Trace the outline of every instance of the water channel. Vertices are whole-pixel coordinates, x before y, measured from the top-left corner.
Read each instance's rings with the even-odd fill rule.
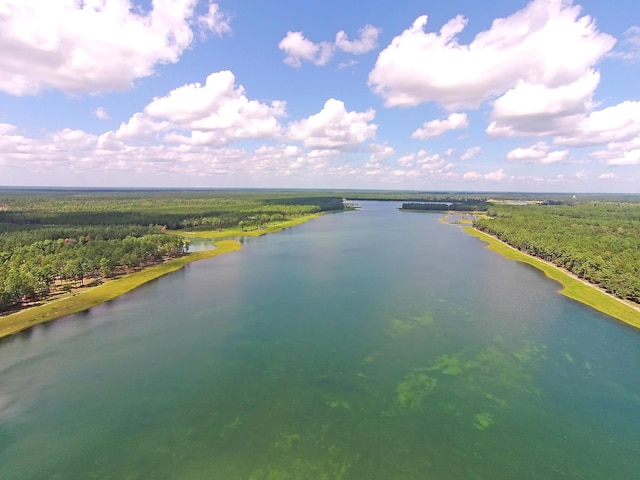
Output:
[[[43,325],[0,342],[0,478],[4,480],[45,479],[358,479],[633,479],[640,472],[640,332],[557,294],[559,286],[531,267],[503,258],[455,226],[439,223],[440,214],[399,212],[395,202],[362,202],[362,210],[327,215],[289,230],[245,240],[243,250],[196,263],[87,312]]]

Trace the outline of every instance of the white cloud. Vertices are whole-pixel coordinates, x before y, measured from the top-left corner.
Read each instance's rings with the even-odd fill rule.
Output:
[[[569,152],[568,150],[562,150],[550,151],[549,145],[544,142],[539,142],[530,147],[524,148],[517,148],[507,153],[506,158],[511,161],[515,161],[525,163],[548,164],[562,162],[567,156]]]
[[[289,31],[285,37],[278,43],[278,48],[286,53],[284,61],[287,65],[294,67],[300,67],[303,61],[307,61],[319,66],[324,65],[330,60],[333,55],[333,45],[327,42],[323,42],[316,44],[305,38],[302,32],[295,32]]]
[[[368,167],[376,166],[380,166],[381,162],[392,157],[395,153],[395,149],[389,145],[383,144],[371,144],[364,150],[371,152],[371,154],[367,163]]]
[[[315,43],[304,37],[303,32],[297,31],[289,31],[283,39],[278,43],[278,48],[284,51],[286,55],[284,62],[288,65],[296,68],[301,67],[303,60],[321,66],[325,65],[331,60],[337,49],[350,54],[357,55],[365,54],[377,47],[377,39],[381,30],[371,25],[367,25],[359,30],[360,37],[355,40],[349,40],[347,34],[343,31],[338,32],[334,43],[326,41]],[[342,62],[338,68],[344,68],[358,62],[350,61],[352,62]]]
[[[622,142],[611,142],[603,149],[591,153],[592,157],[610,166],[625,166],[640,165],[640,135],[631,140]]]
[[[358,55],[367,53],[377,47],[377,40],[381,30],[371,25],[367,25],[359,30],[360,38],[352,41],[348,40],[347,34],[343,31],[341,31],[336,34],[335,47],[345,52]]]
[[[231,32],[230,19],[227,15],[220,11],[219,5],[215,3],[210,3],[207,13],[198,17],[197,22],[202,31],[209,31],[221,37],[223,34]]]
[[[354,59],[350,59],[349,61],[344,62],[340,62],[337,67],[338,71],[339,70],[358,64],[358,61]]]
[[[398,165],[402,166],[403,167],[407,167],[413,165],[414,160],[416,155],[412,154],[408,154],[400,157],[397,160]]]
[[[466,180],[478,180],[483,178],[483,175],[475,171],[468,171],[463,174],[463,179]]]
[[[460,157],[460,159],[464,161],[468,160],[481,153],[482,151],[482,147],[478,146],[467,148]]]
[[[625,101],[624,102],[598,111],[594,111],[577,122],[571,132],[566,132],[555,138],[555,143],[570,146],[584,146],[602,144],[610,142],[627,140],[640,135],[640,101]]]
[[[149,137],[158,132],[167,132],[166,140],[173,143],[192,143],[196,145],[221,145],[241,139],[276,138],[281,134],[281,126],[277,118],[285,116],[285,102],[274,101],[269,104],[247,99],[243,86],[236,86],[234,73],[226,71],[209,74],[204,85],[199,83],[187,84],[173,90],[166,96],[154,98],[142,112],[134,114],[128,122],[121,125],[115,136],[120,139],[132,139]]]
[[[557,135],[571,130],[593,106],[592,97],[598,85],[601,75],[593,70],[589,70],[574,82],[556,87],[551,87],[541,84],[531,84],[520,81],[516,86],[508,91],[494,102],[491,117],[491,122],[487,129],[487,133],[493,137],[512,137]]]
[[[14,132],[17,130],[17,127],[11,124],[4,123],[0,123],[0,135],[4,136]]]
[[[631,26],[624,34],[625,38],[622,43],[621,47],[610,53],[609,56],[626,60],[634,61],[640,59],[640,26]]]
[[[374,140],[377,129],[377,125],[369,123],[375,118],[375,110],[371,109],[365,112],[347,111],[343,102],[332,98],[328,100],[320,112],[300,121],[289,124],[288,137],[294,140],[301,141],[306,148],[327,149],[347,149],[363,143],[368,140]]]
[[[467,115],[464,113],[451,113],[446,120],[434,120],[424,123],[422,128],[416,130],[411,136],[411,138],[424,139],[437,136],[442,134],[449,130],[464,129],[469,126]]]
[[[486,180],[499,182],[504,180],[509,177],[504,173],[503,169],[498,169],[500,170],[490,172],[486,174],[482,174],[478,172],[474,171],[468,171],[463,174],[462,178],[465,180],[477,181],[478,180]]]
[[[193,32],[191,27],[196,0],[153,0],[150,11],[142,12],[128,0],[91,1],[3,0],[0,22],[0,90],[13,95],[35,94],[46,88],[58,89],[68,93],[95,93],[130,88],[134,80],[153,75],[158,64],[177,62],[183,52],[193,41]],[[222,25],[213,23],[210,28]]]
[[[611,179],[615,179],[616,177],[616,175],[612,173],[604,173],[606,174],[602,174],[597,178],[606,180]]]
[[[484,176],[485,179],[493,181],[501,181],[508,177],[507,176],[504,172],[503,169],[499,169],[499,170],[487,173]]]
[[[94,110],[93,115],[97,118],[101,120],[106,120],[110,119],[110,117],[105,107],[99,107]]]
[[[523,9],[507,17],[494,20],[490,29],[479,33],[469,45],[461,44],[456,36],[465,28],[467,21],[463,16],[457,16],[444,25],[438,33],[426,32],[427,16],[420,16],[410,28],[394,38],[391,44],[381,52],[369,77],[369,84],[373,91],[384,98],[386,106],[412,106],[424,102],[434,101],[451,110],[469,106],[476,107],[485,101],[523,83],[555,88],[573,84],[586,74],[614,45],[616,39],[598,31],[590,16],[580,16],[580,8],[567,0],[534,0]]]

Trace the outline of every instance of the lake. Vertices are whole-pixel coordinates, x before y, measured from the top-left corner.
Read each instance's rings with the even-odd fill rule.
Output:
[[[4,480],[73,479],[327,479],[633,479],[640,470],[640,332],[558,294],[559,286],[530,266],[505,259],[457,227],[440,223],[440,214],[399,212],[396,202],[362,202],[362,210],[328,215],[283,232],[245,240],[243,250],[193,264],[90,311],[40,326],[0,342],[0,478]]]

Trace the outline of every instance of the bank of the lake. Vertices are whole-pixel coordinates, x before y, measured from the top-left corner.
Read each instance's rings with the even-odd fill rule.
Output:
[[[168,261],[145,268],[139,271],[108,280],[100,285],[86,288],[85,290],[63,298],[46,302],[41,305],[26,308],[0,318],[0,338],[12,335],[37,325],[69,315],[81,312],[100,304],[111,300],[149,282],[169,273],[174,272],[193,262],[214,257],[226,253],[239,250],[242,245],[236,240],[222,240],[215,243],[215,248],[191,253]]]
[[[0,317],[0,339],[20,332],[33,326],[54,320],[65,316],[84,311],[92,307],[111,300],[159,277],[178,270],[191,263],[242,248],[237,240],[221,240],[215,243],[215,250],[210,248],[195,252],[158,264],[146,267],[139,271],[108,280],[100,285],[86,288],[58,299],[46,300],[41,304],[35,306],[24,308],[16,312]],[[325,212],[301,216],[290,220],[271,224],[265,228],[252,230],[226,229],[211,231],[186,232],[182,231],[169,231],[165,233],[188,239],[215,239],[235,237],[256,237],[294,227],[319,217]]]
[[[101,479],[113,478],[176,479],[395,479],[602,480],[635,478],[640,470],[640,376],[628,374],[640,363],[640,332],[591,308],[557,294],[558,286],[537,270],[495,254],[473,236],[439,222],[440,215],[401,215],[394,203],[362,202],[362,209],[349,215],[329,215],[274,235],[243,239],[241,251],[192,265],[87,311],[38,326],[0,341],[0,476],[2,480]]]
[[[330,212],[322,212],[313,214],[306,215],[289,220],[271,224],[264,228],[259,228],[251,230],[245,229],[231,228],[216,230],[188,231],[167,231],[166,233],[179,236],[187,239],[192,238],[203,238],[210,239],[234,237],[258,237],[269,233],[273,233],[281,231],[285,229],[297,226],[311,220],[318,218],[325,213],[332,213]]]
[[[562,285],[561,294],[567,297],[589,306],[636,328],[640,328],[640,310],[624,301],[587,282],[551,263],[522,252],[494,237],[468,226],[464,231],[488,244],[488,248],[510,259],[528,264],[542,271],[547,277],[556,281]]]

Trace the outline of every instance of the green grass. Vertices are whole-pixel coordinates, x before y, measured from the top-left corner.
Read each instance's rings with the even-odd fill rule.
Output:
[[[190,263],[240,249],[240,243],[234,240],[224,240],[215,243],[216,249],[194,252],[167,262],[149,267],[137,272],[122,276],[95,287],[91,287],[84,291],[75,295],[51,301],[39,306],[34,306],[0,318],[0,338],[8,336],[29,328],[35,325],[53,320],[68,315],[84,311],[92,307],[113,299],[159,277],[178,270]]]
[[[323,213],[316,213],[299,217],[294,219],[271,224],[265,228],[252,230],[243,230],[236,228],[223,229],[219,230],[186,232],[177,230],[167,231],[167,234],[177,235],[186,238],[209,238],[240,237],[255,237],[280,231],[284,229],[296,226],[316,218],[320,217]]]
[[[599,290],[594,286],[587,284],[558,268],[541,260],[519,251],[489,235],[467,226],[464,231],[481,240],[488,243],[488,248],[510,259],[526,263],[542,271],[547,277],[559,282],[562,286],[560,293],[567,297],[587,305],[634,327],[640,328],[640,311],[613,296]]]

